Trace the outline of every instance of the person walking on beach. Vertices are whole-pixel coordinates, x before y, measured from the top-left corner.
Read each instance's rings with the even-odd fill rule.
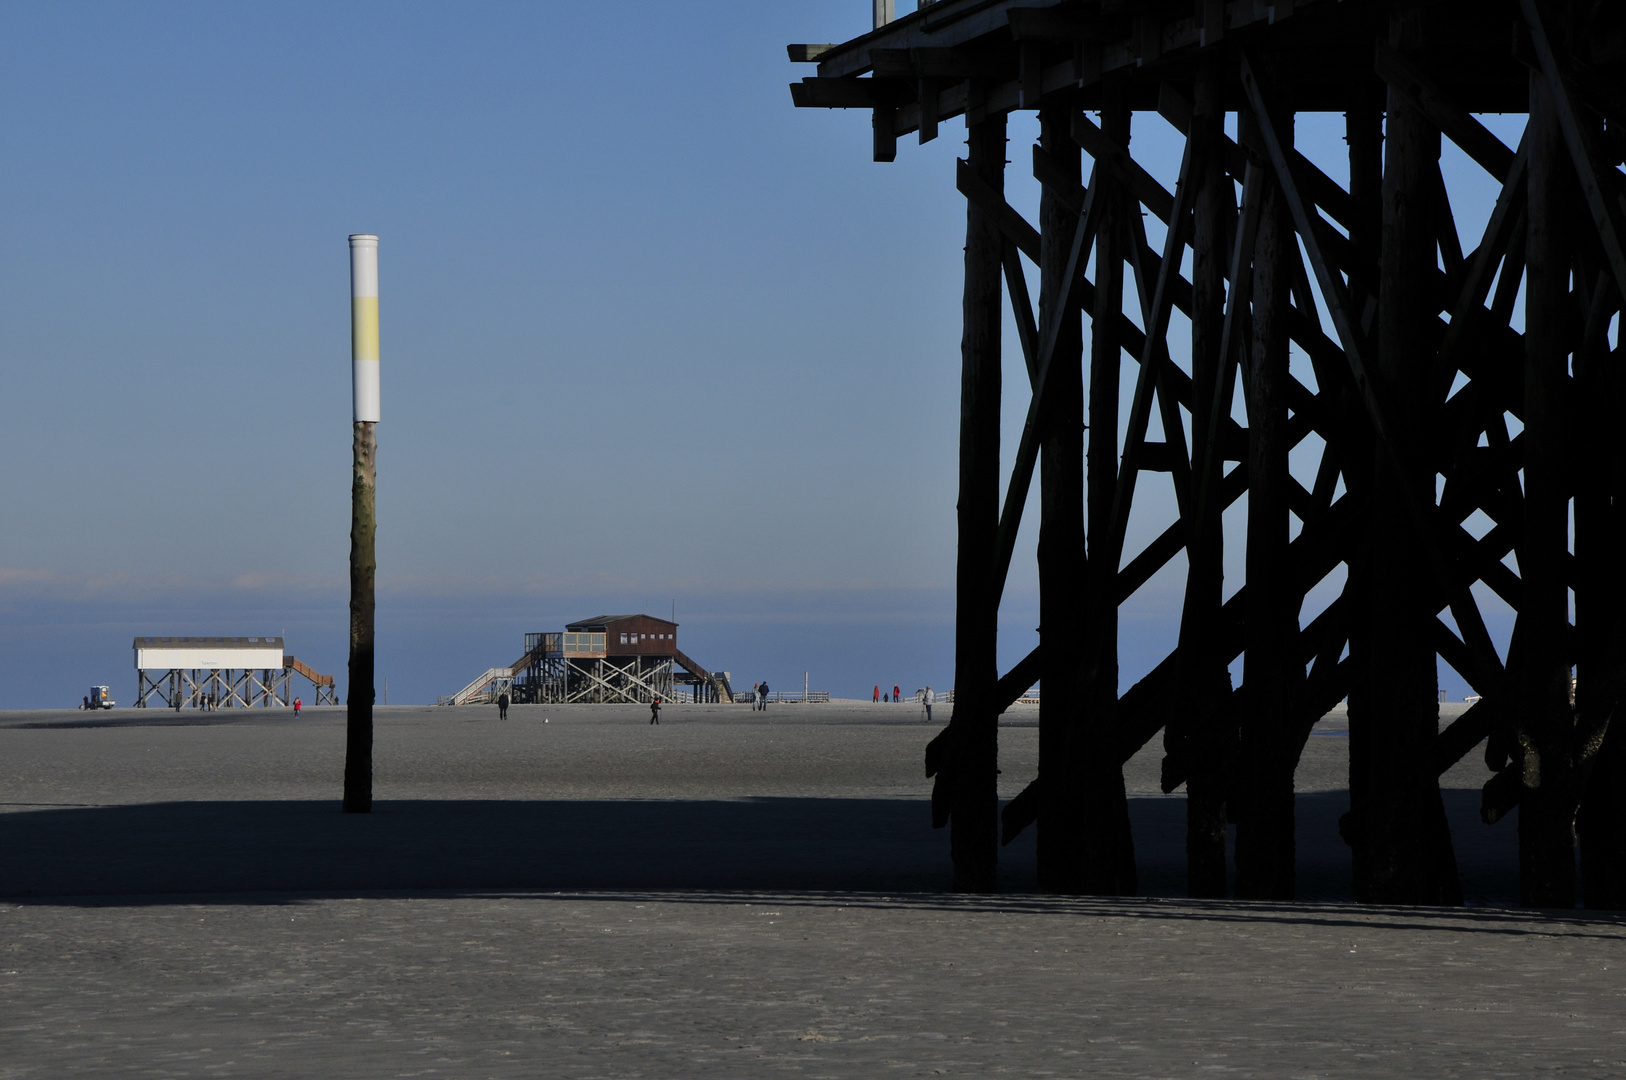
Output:
[[[769,691],[769,687],[765,680],[759,685],[759,709],[766,712]]]
[[[661,700],[658,695],[653,698],[651,705],[651,717],[650,724],[658,726],[660,722],[659,717],[661,706]]]
[[[499,709],[499,720],[506,720],[507,713],[510,702],[510,698],[507,692],[503,692],[498,697],[497,702]]]
[[[872,703],[879,703],[880,699],[880,689],[878,685],[875,685],[872,697]]]
[[[935,696],[932,688],[929,684],[922,692],[922,697],[925,713],[926,722],[929,724],[932,718],[932,707],[935,701]]]
[[[296,719],[299,715],[302,707],[302,698],[296,697],[293,703],[293,709]]]
[[[901,701],[900,692],[901,694],[900,687],[895,683],[892,693],[892,699],[893,703],[898,703]]]

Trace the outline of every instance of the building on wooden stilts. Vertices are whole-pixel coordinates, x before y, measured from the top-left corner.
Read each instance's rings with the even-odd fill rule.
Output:
[[[948,827],[956,888],[995,889],[1000,841],[1036,827],[1041,887],[1058,892],[1133,893],[1137,877],[1121,766],[1162,732],[1163,788],[1186,791],[1188,888],[1193,896],[1293,897],[1295,767],[1314,722],[1348,699],[1351,809],[1341,823],[1359,899],[1393,903],[1460,903],[1461,887],[1437,778],[1471,752],[1485,757],[1482,821],[1493,828],[1517,808],[1522,901],[1537,906],[1626,907],[1626,727],[1611,722],[1626,688],[1626,454],[1613,434],[1626,393],[1618,329],[1626,280],[1626,5],[1579,0],[940,0],[903,15],[877,2],[873,31],[845,43],[790,45],[790,59],[817,67],[790,88],[797,107],[867,110],[876,162],[894,161],[905,135],[927,143],[961,117],[967,142],[954,179],[965,205],[954,720],[925,750],[934,824]],[[1131,687],[1119,685],[1117,614],[1165,566],[1183,558],[1187,577],[1176,649]],[[1003,676],[995,666],[999,602],[1037,473],[1041,645]],[[1043,683],[1038,777],[1001,811],[996,793],[998,715],[1038,677]],[[1136,132],[1153,111],[1186,139],[1178,175],[1159,177],[1135,158]],[[1127,544],[1138,487],[1159,473],[1174,490],[1174,518],[1147,543]],[[1494,182],[1495,200],[1470,216],[1441,171],[1447,142]],[[1295,147],[1300,130],[1331,115],[1347,135],[1347,163],[1316,165]],[[1471,685],[1478,701],[1442,729],[1437,696],[1441,660]],[[1028,402],[1006,485],[1000,486],[1001,398],[1010,390]],[[1031,170],[1043,193],[1033,222],[1004,196],[1008,158]],[[1480,604],[1490,594],[1517,612],[1510,639],[1499,649]],[[1521,142],[1510,146],[1477,117],[1493,112],[1528,116]],[[1012,154],[1009,118],[1037,113],[1037,144]],[[1001,355],[1013,345],[1024,359],[1025,386],[1001,386]],[[1247,495],[1246,533],[1227,536],[1221,514]],[[1241,545],[1241,588],[1223,582],[1225,544]],[[1342,594],[1316,611],[1306,597],[1342,576]],[[1134,378],[1126,416],[1119,416],[1119,370]],[[1000,340],[1008,304],[1018,340]]]
[[[650,704],[655,698],[672,702],[677,685],[688,686],[691,701],[733,702],[728,672],[713,672],[698,665],[676,646],[677,622],[641,614],[599,616],[568,624],[563,632],[526,633],[524,654],[510,666],[489,669],[456,694],[442,700],[446,705],[491,701],[504,692],[516,703]]]
[[[295,675],[311,684],[314,705],[337,704],[334,677],[317,672],[294,657],[285,654],[282,637],[143,637],[134,638],[133,646],[139,683],[134,707],[211,707],[216,708],[291,707],[296,692]]]

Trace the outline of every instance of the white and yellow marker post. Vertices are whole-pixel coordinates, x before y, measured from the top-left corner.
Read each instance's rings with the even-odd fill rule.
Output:
[[[374,623],[376,449],[376,425],[380,417],[379,337],[377,235],[368,234],[350,235],[352,314],[353,461],[351,547],[350,648],[347,696],[347,733],[343,809],[351,814],[371,812],[373,711],[375,678]]]

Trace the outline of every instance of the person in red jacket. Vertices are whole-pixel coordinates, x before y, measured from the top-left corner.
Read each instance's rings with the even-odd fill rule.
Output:
[[[872,700],[872,703],[879,703],[880,699],[880,689],[877,683],[874,688]]]

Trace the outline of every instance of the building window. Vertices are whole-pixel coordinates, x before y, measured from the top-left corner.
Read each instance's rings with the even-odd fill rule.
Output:
[[[625,632],[620,635],[620,644],[628,644],[628,636]]]

